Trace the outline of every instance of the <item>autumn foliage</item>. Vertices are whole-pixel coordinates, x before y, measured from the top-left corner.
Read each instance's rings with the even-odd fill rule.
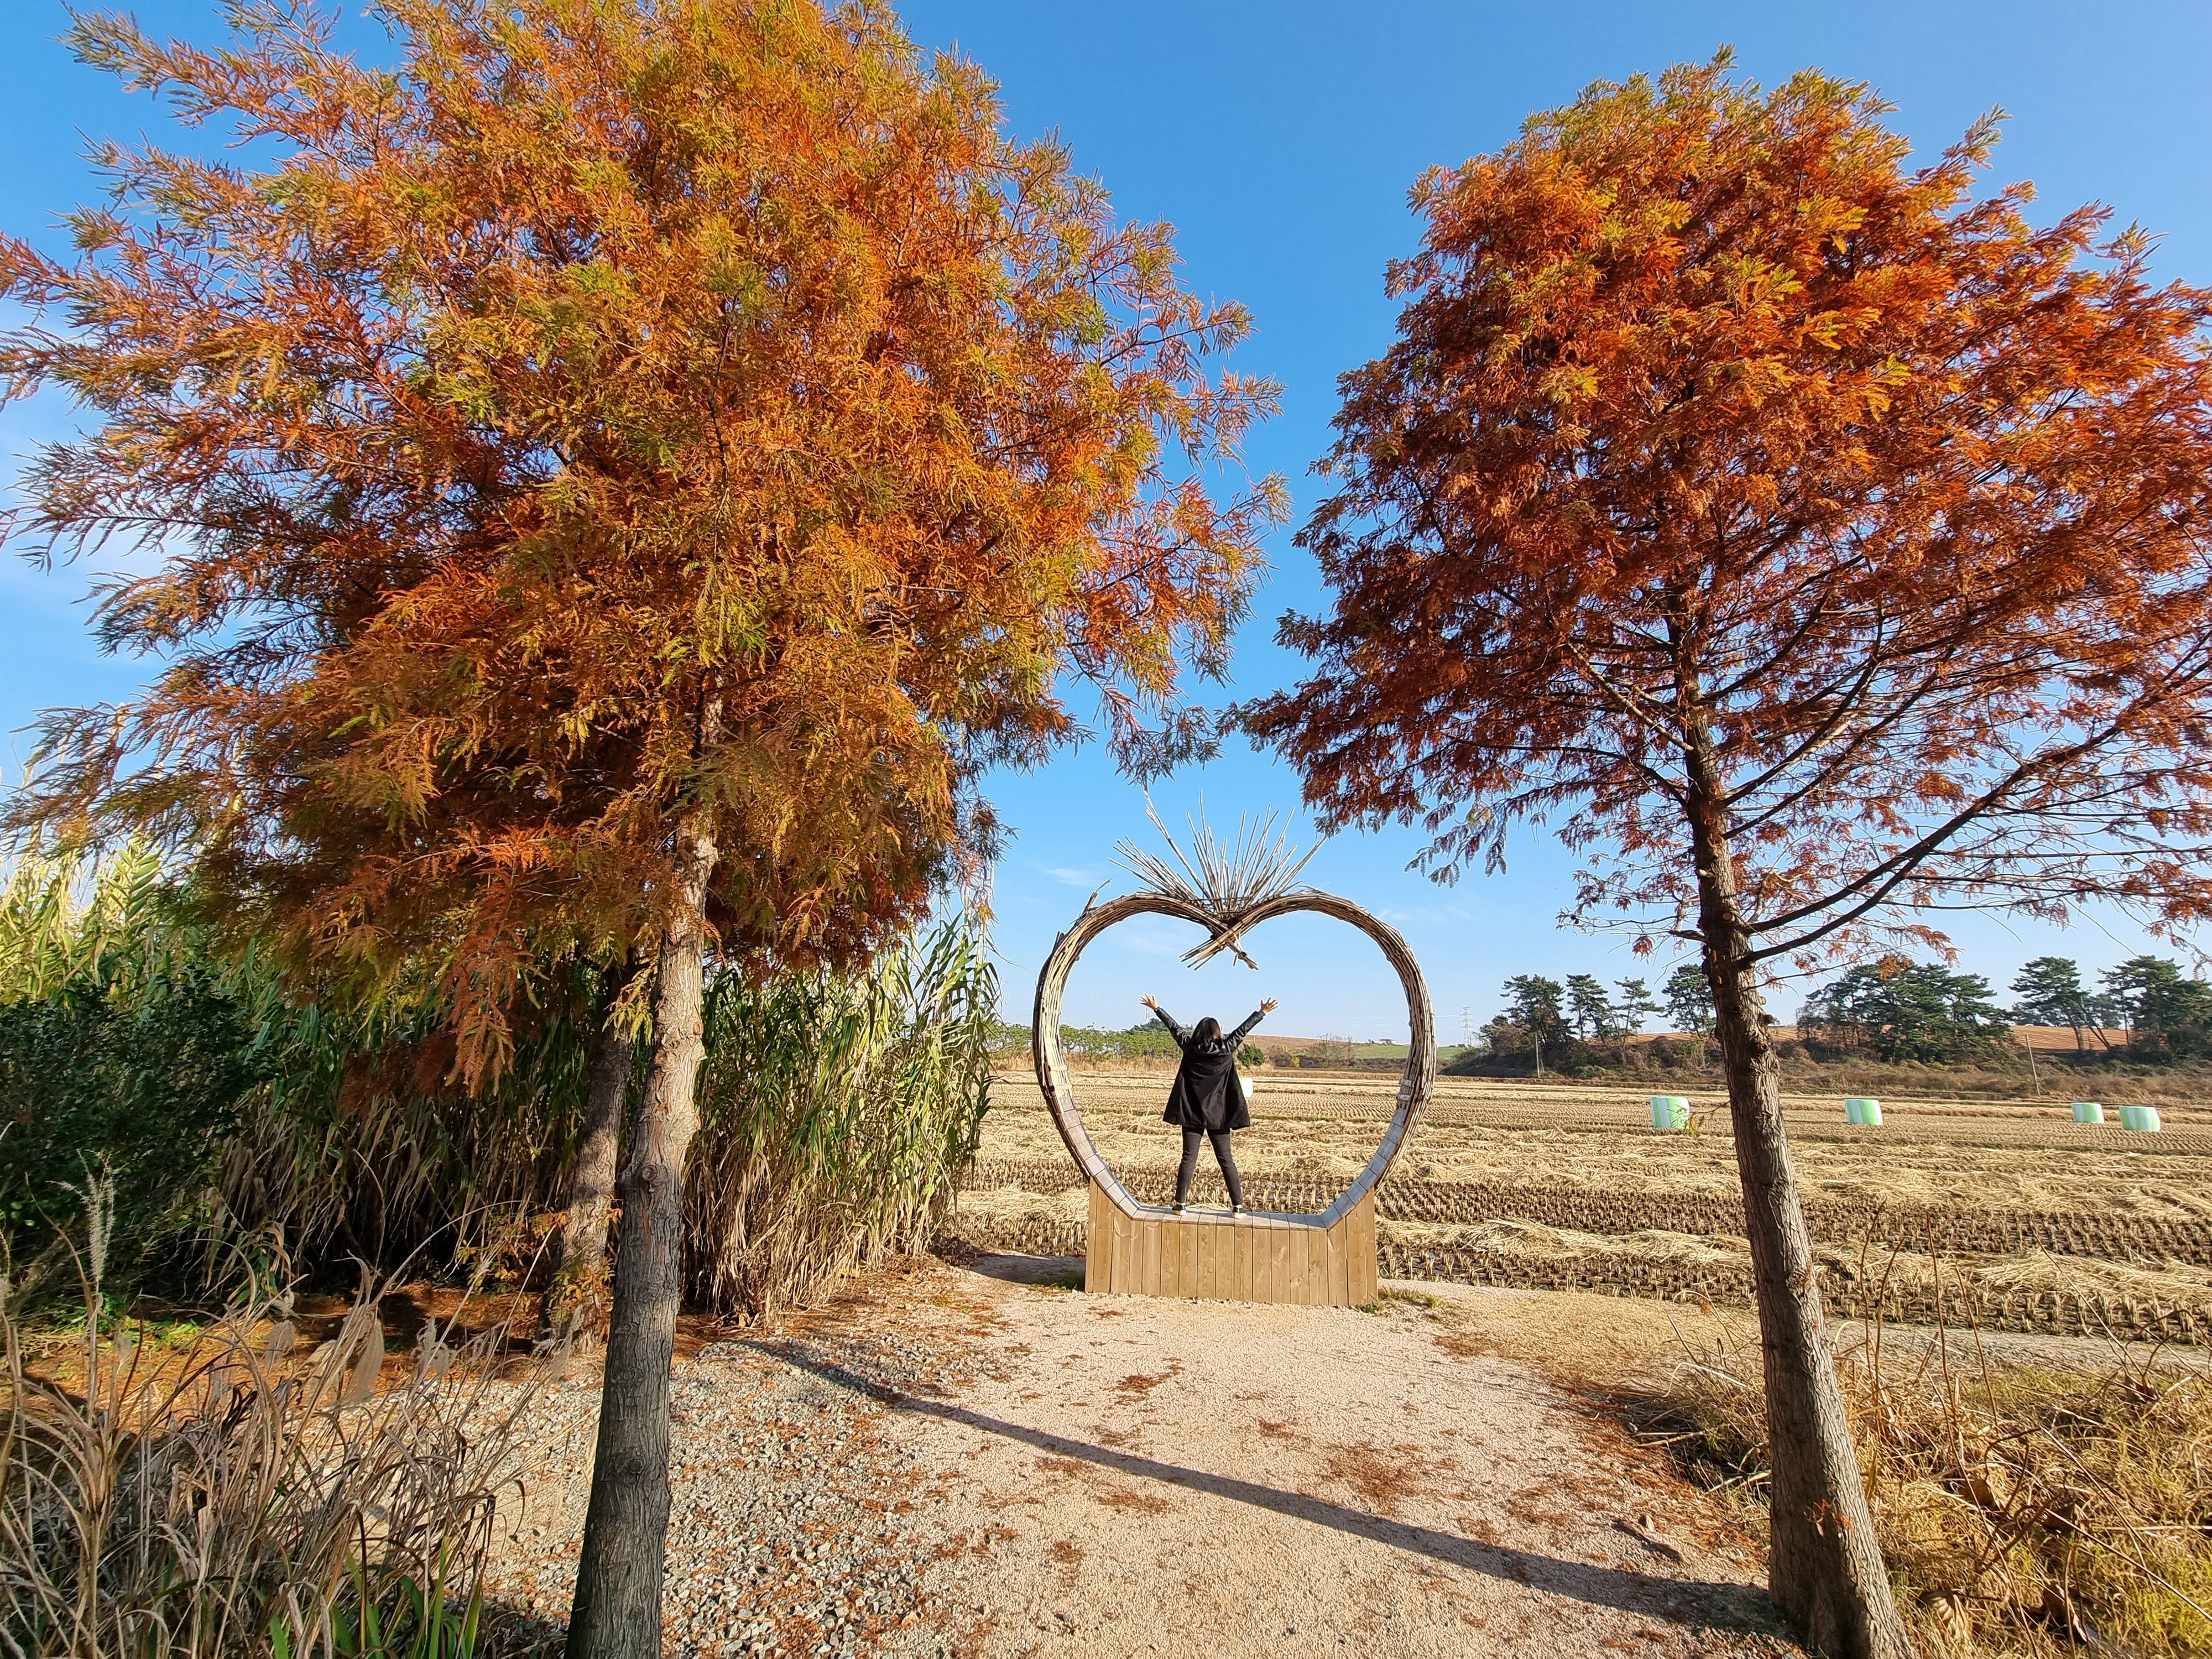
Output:
[[[1709,65],[1593,94],[1499,153],[1425,175],[1413,197],[1427,225],[1421,250],[1389,275],[1406,305],[1392,350],[1345,379],[1329,496],[1303,533],[1338,597],[1334,616],[1286,622],[1283,639],[1319,660],[1321,677],[1255,708],[1253,727],[1305,770],[1315,801],[1338,820],[1418,815],[1436,834],[1440,864],[1501,860],[1514,823],[1544,818],[1590,854],[1577,917],[1631,916],[1647,935],[1698,929],[1690,807],[1711,803],[1763,958],[1887,921],[1923,937],[1925,907],[1966,901],[2061,915],[2081,896],[2120,891],[2176,920],[2203,915],[2212,891],[2194,854],[2212,823],[2205,704],[2212,689],[2212,593],[2206,534],[2212,478],[2212,367],[2202,339],[2212,292],[2151,281],[2149,238],[2084,208],[2034,226],[2026,185],[1974,197],[1993,124],[1918,170],[1867,91],[1808,73],[1760,100]]]
[[[1328,495],[1302,532],[1335,596],[1332,615],[1285,619],[1280,637],[1316,660],[1314,677],[1244,711],[1250,731],[1296,763],[1326,822],[1420,821],[1439,872],[1502,862],[1516,824],[1547,823],[1584,856],[1572,921],[1692,941],[1714,1002],[1759,1305],[1772,1460],[1771,1586],[1817,1651],[1899,1659],[1911,1650],[1875,1542],[1790,1158],[1759,985],[1778,957],[1808,961],[1888,937],[1942,946],[1931,910],[1967,904],[2062,919],[2083,899],[2118,896],[2170,925],[2212,915],[2212,766],[2205,757],[2212,700],[2212,291],[2152,281],[2149,238],[2084,208],[2037,227],[2025,185],[1976,197],[1994,123],[1917,170],[1870,91],[1808,70],[1768,94],[1730,79],[1727,58],[1591,90],[1499,152],[1426,174],[1413,193],[1425,239],[1389,279],[1405,304],[1391,350],[1345,378]]]
[[[61,558],[119,543],[159,555],[153,571],[105,587],[96,625],[112,648],[162,658],[152,687],[126,706],[56,714],[18,824],[79,830],[141,825],[183,847],[249,914],[275,919],[302,964],[368,975],[434,941],[471,1072],[500,1063],[505,1003],[535,951],[617,949],[661,925],[678,818],[705,810],[720,848],[709,908],[726,952],[851,956],[911,920],[933,885],[990,843],[979,769],[1034,758],[1081,730],[1060,687],[1071,671],[1098,689],[1123,756],[1139,769],[1188,750],[1200,730],[1173,707],[1178,663],[1214,668],[1243,603],[1273,488],[1218,502],[1178,459],[1224,457],[1272,389],[1204,366],[1246,330],[1243,313],[1182,292],[1165,227],[1121,224],[1059,148],[1006,138],[990,83],[967,63],[923,59],[877,10],[702,0],[672,6],[393,0],[394,69],[342,56],[314,11],[248,7],[235,51],[157,43],[121,16],[86,16],[76,46],[207,131],[253,146],[228,161],[103,146],[110,199],[76,215],[74,258],[0,240],[0,291],[49,321],[0,337],[7,393],[57,386],[93,416],[93,430],[36,461],[10,539]]]

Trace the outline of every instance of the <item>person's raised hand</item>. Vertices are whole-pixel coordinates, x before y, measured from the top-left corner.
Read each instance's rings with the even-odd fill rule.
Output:
[[[1139,999],[1141,1005],[1158,1012],[1159,1006],[1152,996],[1146,994]]]
[[[1263,1000],[1259,1010],[1263,1016],[1272,1012],[1279,1005],[1276,1000],[1269,999]]]

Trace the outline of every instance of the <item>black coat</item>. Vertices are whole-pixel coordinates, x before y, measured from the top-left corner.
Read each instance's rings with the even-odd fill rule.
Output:
[[[1188,1129],[1216,1133],[1250,1127],[1249,1106],[1237,1079],[1234,1057],[1243,1040],[1262,1019],[1262,1012],[1255,1012],[1237,1030],[1202,1043],[1164,1011],[1155,1010],[1156,1017],[1165,1024],[1183,1054],[1163,1118]]]

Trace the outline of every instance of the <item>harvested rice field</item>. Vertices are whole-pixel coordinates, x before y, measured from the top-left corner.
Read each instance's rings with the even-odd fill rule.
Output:
[[[1831,1299],[1843,1310],[1898,1318],[2212,1343],[2212,1109],[2168,1109],[2160,1134],[2074,1124],[2067,1103],[2013,1105],[1938,1100],[1886,1102],[1883,1127],[1847,1127],[1840,1100],[1787,1099],[1793,1145]],[[1692,1094],[1693,1133],[1651,1130],[1644,1095],[1613,1089],[1443,1079],[1428,1116],[1378,1198],[1384,1275],[1532,1288],[1589,1289],[1715,1305],[1749,1304],[1748,1263],[1725,1106],[1717,1096]],[[1322,1208],[1364,1166],[1395,1101],[1395,1076],[1353,1073],[1281,1079],[1260,1072],[1252,1127],[1236,1140],[1249,1203],[1263,1210]],[[951,1231],[977,1247],[1080,1254],[1086,1197],[1030,1074],[997,1075],[981,1145]],[[1178,1140],[1158,1115],[1170,1074],[1161,1068],[1079,1072],[1078,1102],[1097,1148],[1140,1198],[1169,1198]],[[1194,1200],[1225,1202],[1208,1154]]]

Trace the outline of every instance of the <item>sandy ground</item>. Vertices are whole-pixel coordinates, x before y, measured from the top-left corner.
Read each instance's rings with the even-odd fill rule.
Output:
[[[1636,1342],[1576,1343],[1604,1299],[1471,1292],[1388,1297],[1377,1313],[1091,1297],[1037,1282],[1072,1264],[1001,1257],[973,1270],[934,1262],[866,1284],[820,1316],[705,1347],[677,1362],[676,1514],[669,1564],[668,1652],[717,1659],[737,1654],[997,1656],[1775,1654],[1797,1651],[1774,1635],[1756,1540],[1741,1516],[1682,1481],[1601,1410],[1516,1354],[1540,1341],[1558,1376],[1617,1362]],[[587,1481],[592,1377],[561,1382],[543,1405],[547,1456],[527,1505],[505,1516],[498,1587],[503,1606],[552,1623],[564,1607]],[[1645,1343],[1661,1338],[1646,1309],[1621,1314]]]
[[[1528,1366],[1395,1299],[1380,1314],[1086,1296],[971,1279],[966,1292],[986,1308],[1000,1364],[949,1400],[909,1405],[923,1444],[963,1471],[947,1499],[951,1514],[989,1533],[989,1549],[959,1571],[994,1617],[983,1652],[1009,1655],[1471,1655],[1721,1654],[1783,1652],[1762,1591],[1756,1544],[1731,1516],[1668,1472],[1656,1456]]]

